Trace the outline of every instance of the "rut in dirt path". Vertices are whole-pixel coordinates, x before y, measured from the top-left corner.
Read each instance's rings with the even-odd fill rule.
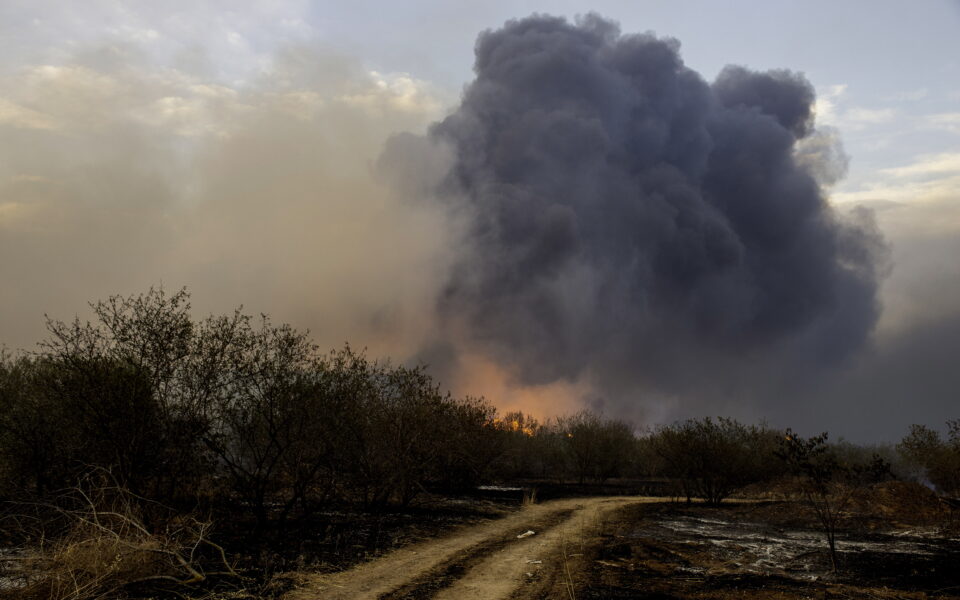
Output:
[[[511,530],[491,537],[478,544],[474,545],[454,554],[419,576],[407,582],[391,592],[379,596],[378,600],[416,600],[434,597],[437,593],[453,584],[459,579],[472,567],[492,554],[503,550],[507,546],[518,541],[515,532]],[[534,531],[541,531],[550,528],[567,519],[574,512],[573,508],[550,513],[525,525]]]
[[[439,598],[506,598],[525,583],[532,560],[556,561],[564,535],[579,529],[582,536],[586,522],[593,523],[602,514],[629,503],[651,501],[643,498],[580,498],[554,501],[528,507],[501,519],[466,528],[444,537],[397,550],[381,558],[340,573],[308,576],[302,587],[289,593],[284,600],[305,600],[322,599],[343,600],[376,599],[389,600]],[[517,535],[531,529],[537,534],[518,540]]]
[[[637,498],[584,498],[568,517],[540,534],[504,548],[501,552],[493,553],[477,563],[460,578],[431,598],[438,600],[461,600],[465,598],[492,600],[534,597],[557,581],[564,582],[570,577],[568,560],[574,562],[573,556],[584,551],[584,544],[596,535],[605,515],[626,505],[644,501]]]

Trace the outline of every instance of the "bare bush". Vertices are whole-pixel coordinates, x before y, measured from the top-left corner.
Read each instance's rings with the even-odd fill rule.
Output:
[[[259,530],[263,530],[270,516],[270,507],[279,503],[279,520],[284,521],[295,505],[302,505],[321,475],[324,436],[322,427],[317,427],[326,411],[323,389],[328,368],[305,334],[286,326],[274,327],[265,316],[256,329],[249,318],[241,316],[228,322],[229,334],[221,330],[205,328],[208,334],[215,333],[225,349],[219,362],[218,385],[204,394],[203,413],[206,426],[202,438],[223,469],[230,489],[254,512]]]
[[[562,436],[578,481],[582,483],[589,478],[601,484],[609,478],[620,476],[626,469],[635,453],[635,438],[628,423],[607,418],[592,412],[584,410],[576,414],[558,419],[557,427]]]
[[[853,477],[850,468],[839,461],[836,454],[826,443],[827,433],[805,439],[788,429],[782,439],[777,454],[786,464],[795,477],[804,501],[813,511],[827,540],[833,572],[838,572],[840,568],[836,544],[837,535],[845,511],[855,495],[857,479]]]
[[[764,426],[745,425],[731,419],[721,418],[715,420],[708,418],[694,419],[659,428],[648,438],[644,445],[658,458],[659,474],[676,480],[689,503],[693,497],[701,498],[711,505],[718,505],[735,491],[753,483],[769,479],[778,472],[774,454],[778,434]]]

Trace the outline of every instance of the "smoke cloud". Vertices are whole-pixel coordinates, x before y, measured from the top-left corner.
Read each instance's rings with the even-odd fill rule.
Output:
[[[454,378],[471,365],[462,356],[480,353],[521,386],[565,385],[596,390],[594,402],[614,412],[627,412],[657,397],[679,411],[698,411],[708,399],[720,410],[721,402],[776,392],[777,382],[802,380],[813,369],[840,364],[866,345],[879,316],[878,283],[885,270],[886,245],[865,209],[843,218],[825,200],[824,187],[839,178],[846,164],[842,148],[814,129],[814,89],[801,74],[780,70],[760,73],[730,65],[710,84],[681,62],[678,41],[649,34],[621,34],[616,24],[591,14],[571,24],[562,18],[533,16],[481,34],[476,46],[475,80],[466,87],[459,107],[431,128],[427,137],[405,136],[393,139],[379,162],[390,173],[411,172],[426,147],[443,147],[453,154],[453,166],[431,194],[447,210],[467,216],[469,226],[435,306],[443,331],[421,355]]]
[[[399,361],[426,362],[456,394],[484,394],[502,410],[525,409],[544,417],[588,406],[648,423],[710,413],[796,426],[810,410],[830,411],[846,423],[881,395],[887,408],[899,402],[883,373],[901,373],[950,346],[957,294],[934,257],[952,256],[955,226],[925,247],[929,223],[943,223],[941,208],[920,214],[911,204],[876,213],[898,248],[900,269],[884,288],[888,309],[878,329],[878,286],[887,271],[888,249],[866,209],[842,213],[825,201],[826,190],[844,175],[847,160],[836,131],[815,124],[813,88],[798,73],[728,67],[711,84],[682,64],[677,41],[648,34],[622,35],[614,24],[592,15],[575,22],[538,15],[480,35],[474,77],[459,101],[412,75],[375,73],[357,60],[312,43],[291,44],[236,59],[253,70],[223,69],[224,48],[191,47],[144,29],[62,45],[54,51],[16,54],[0,75],[0,343],[27,349],[44,336],[43,314],[69,319],[90,300],[142,291],[152,285],[191,289],[197,316],[244,307],[309,330],[324,348],[348,342]],[[936,406],[948,406],[955,383],[947,373],[937,386]],[[900,231],[905,215],[916,215],[917,227]],[[936,309],[943,318],[918,323]]]

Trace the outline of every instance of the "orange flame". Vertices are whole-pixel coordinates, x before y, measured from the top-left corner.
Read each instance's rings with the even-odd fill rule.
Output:
[[[508,431],[521,433],[528,436],[533,436],[536,432],[532,426],[523,424],[517,419],[511,419],[509,422],[499,418],[494,418],[493,423],[494,427]]]

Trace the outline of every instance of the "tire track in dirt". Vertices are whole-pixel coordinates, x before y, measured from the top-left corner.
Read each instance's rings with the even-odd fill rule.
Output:
[[[284,600],[368,600],[381,599],[388,600],[438,598],[506,598],[526,581],[525,573],[530,570],[529,555],[552,561],[566,535],[577,527],[584,534],[586,521],[598,519],[600,515],[628,503],[646,501],[642,498],[577,498],[552,501],[527,507],[506,517],[464,529],[447,536],[399,549],[381,558],[340,573],[308,575],[301,587],[287,594]],[[530,528],[537,534],[520,540],[515,536]]]
[[[449,563],[454,557],[470,548],[481,550],[485,544],[509,534],[516,535],[529,529],[529,523],[551,518],[554,514],[574,508],[580,500],[559,500],[526,507],[505,517],[456,531],[450,535],[401,548],[375,560],[339,573],[308,575],[302,586],[288,593],[283,600],[373,600],[398,590],[412,582],[421,580],[427,573],[438,570],[442,564]]]
[[[516,532],[511,530],[500,535],[495,535],[481,543],[469,547],[447,559],[421,575],[390,592],[379,596],[378,600],[418,600],[433,597],[442,590],[452,585],[472,567],[492,554],[501,551],[510,544],[517,542]],[[573,508],[549,513],[540,519],[525,524],[532,531],[539,532],[552,527],[565,520],[573,513]]]
[[[461,577],[433,597],[437,600],[460,600],[466,598],[497,600],[512,598],[529,598],[543,588],[544,579],[563,582],[570,576],[568,560],[573,553],[582,555],[584,543],[595,536],[605,515],[628,504],[644,502],[645,498],[583,498],[569,517],[539,534],[491,555],[479,562]]]

